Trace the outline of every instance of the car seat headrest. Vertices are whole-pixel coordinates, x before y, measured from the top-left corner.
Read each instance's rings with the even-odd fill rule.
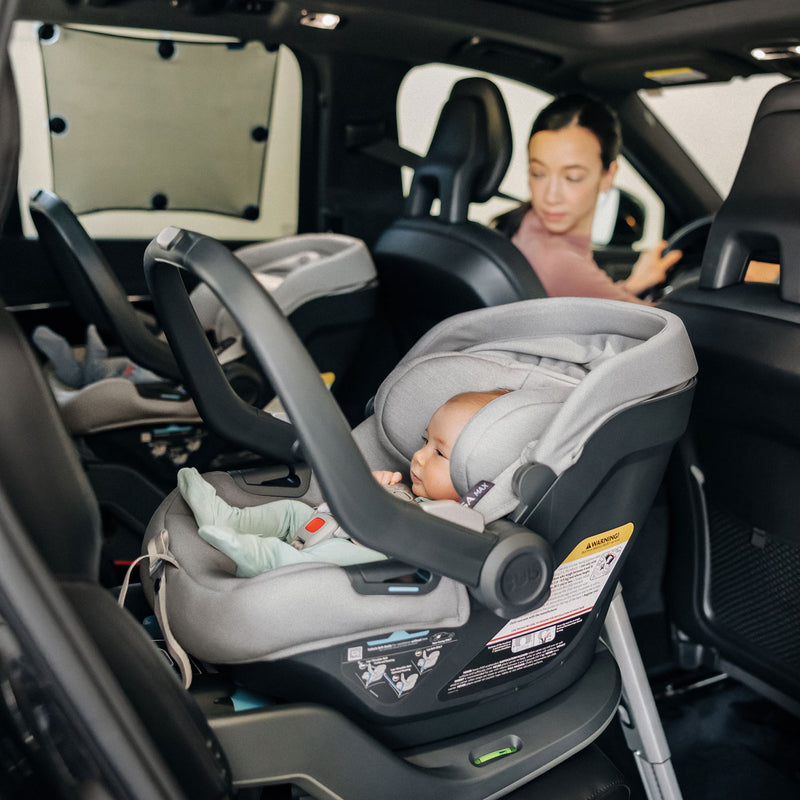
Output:
[[[800,117],[800,79],[775,86],[767,93],[759,106],[741,162],[729,194],[712,223],[701,269],[700,284],[702,288],[717,289],[742,282],[750,259],[779,260],[781,269],[780,286],[781,299],[800,304],[800,229],[797,225],[795,210],[800,199],[800,152],[796,145],[796,132]]]
[[[572,390],[571,386],[556,383],[536,389],[521,389],[497,397],[477,412],[467,423],[459,436],[450,458],[450,469],[454,484],[462,495],[481,480],[496,482],[505,471],[532,450]]]
[[[435,410],[456,394],[469,391],[490,391],[502,388],[510,391],[493,400],[474,415],[464,428],[451,454],[450,470],[455,488],[462,497],[479,480],[495,481],[513,464],[517,464],[522,453],[534,445],[577,384],[578,379],[535,364],[520,362],[501,354],[465,353],[454,354],[438,353],[413,360],[387,379],[376,397],[375,409],[379,424],[379,434],[385,447],[407,463],[423,441],[422,436]],[[510,474],[508,490],[501,493],[507,498],[510,491]],[[485,513],[488,507],[485,502],[480,509]]]
[[[451,223],[465,222],[470,202],[485,202],[495,194],[508,168],[512,151],[512,136],[506,106],[496,85],[484,78],[467,78],[456,83],[442,110],[427,154],[416,168],[406,207],[406,215],[412,218],[429,215],[433,200],[439,198],[441,205],[439,218]]]
[[[466,391],[490,391],[498,388],[519,389],[524,375],[512,376],[504,366],[477,355],[440,353],[424,357],[408,364],[400,372],[396,371],[382,385],[375,399],[375,408],[382,440],[387,448],[407,461],[422,444],[422,436],[433,413],[453,395]]]

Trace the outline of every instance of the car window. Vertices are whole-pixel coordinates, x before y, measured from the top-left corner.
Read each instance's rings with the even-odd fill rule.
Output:
[[[745,148],[752,123],[760,101],[770,88],[786,80],[784,76],[772,73],[734,79],[727,83],[711,83],[667,87],[639,92],[641,99],[681,145],[723,197],[728,195]]]
[[[508,111],[514,144],[511,162],[500,188],[500,192],[522,201],[529,197],[527,182],[528,168],[527,143],[534,117],[552,99],[551,95],[524,84],[494,75],[442,64],[431,64],[413,68],[405,77],[398,95],[398,135],[401,146],[420,155],[427,152],[440,111],[447,99],[453,84],[462,78],[478,75],[488,78],[496,84],[503,95]],[[644,235],[636,249],[652,246],[662,237],[665,207],[657,195],[625,159],[621,157],[615,185],[631,193],[643,203],[646,213]],[[593,239],[596,245],[606,244],[610,238],[617,206],[613,194],[607,198],[602,195],[598,202]],[[483,204],[472,204],[469,218],[486,224],[499,214],[516,205],[515,201],[494,198]],[[411,169],[404,168],[404,190],[408,191],[412,175]],[[605,203],[610,211],[610,215],[603,212]]]
[[[24,145],[20,166],[20,194],[25,235],[36,235],[25,208],[28,196],[38,188],[50,188],[69,203],[91,235],[97,238],[149,238],[167,224],[176,224],[225,239],[267,239],[297,232],[300,120],[300,77],[296,59],[286,47],[270,52],[259,42],[245,43],[231,39],[105,28],[78,28],[17,22],[12,47],[12,62],[19,91]]]

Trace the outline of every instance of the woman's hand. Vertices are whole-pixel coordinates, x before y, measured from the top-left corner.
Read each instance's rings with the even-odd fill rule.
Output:
[[[625,288],[633,294],[638,296],[652,287],[664,282],[668,272],[682,257],[682,251],[674,250],[663,256],[663,251],[667,242],[663,240],[651,250],[642,253],[633,267],[630,275],[625,281]]]
[[[390,486],[402,482],[402,476],[400,472],[393,472],[385,470],[379,470],[372,473],[378,483],[383,486]]]

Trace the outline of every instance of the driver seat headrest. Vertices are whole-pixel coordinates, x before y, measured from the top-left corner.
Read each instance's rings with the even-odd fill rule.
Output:
[[[774,87],[763,98],[752,126],[748,142],[730,192],[713,221],[704,255],[699,284],[701,288],[718,289],[743,282],[749,259],[779,260],[781,268],[780,288],[781,300],[800,304],[800,228],[797,224],[796,210],[800,195],[800,149],[797,145],[797,127],[800,122],[800,80],[793,80]]]
[[[417,217],[429,215],[432,202],[437,198],[441,201],[440,219],[453,223],[466,222],[469,203],[484,202],[495,194],[507,170],[511,156],[513,143],[507,111],[502,95],[495,84],[484,78],[465,78],[455,84],[441,112],[428,153],[416,168],[406,207],[406,217]]]

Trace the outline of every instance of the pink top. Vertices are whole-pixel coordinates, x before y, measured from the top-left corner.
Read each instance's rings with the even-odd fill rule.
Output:
[[[530,262],[549,296],[572,296],[595,297],[637,302],[642,302],[619,282],[614,282],[607,273],[598,266],[593,257],[590,236],[573,234],[553,234],[546,230],[532,209],[525,214],[518,230],[511,240]]]

